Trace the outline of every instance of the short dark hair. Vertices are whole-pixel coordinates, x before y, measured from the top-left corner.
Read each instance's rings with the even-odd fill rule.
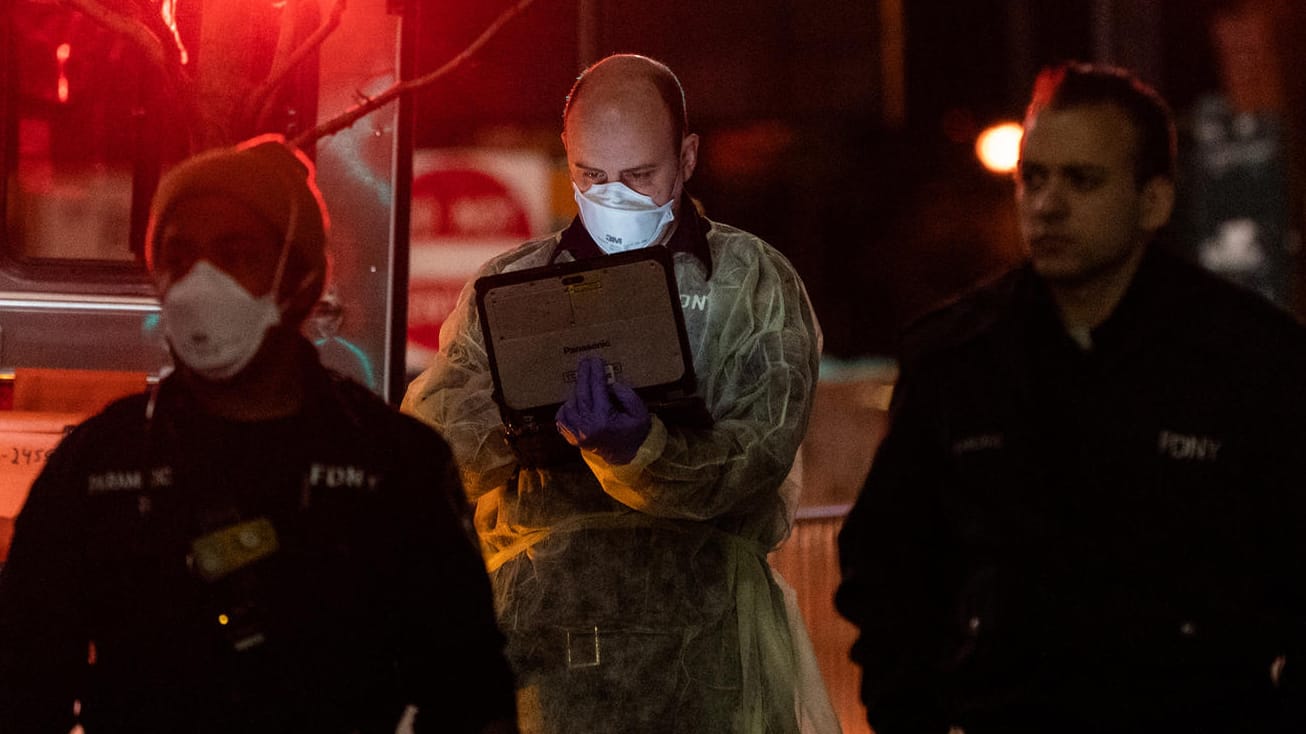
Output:
[[[1137,133],[1137,148],[1135,152],[1135,178],[1140,185],[1158,176],[1174,180],[1176,173],[1176,131],[1171,109],[1159,93],[1128,71],[1121,68],[1077,62],[1069,62],[1044,68],[1037,77],[1025,118],[1029,120],[1045,109],[1058,110],[1088,105],[1109,104],[1116,106],[1125,113]]]
[[[564,132],[570,111],[586,85],[590,72],[606,61],[623,56],[639,58],[649,62],[643,66],[648,70],[643,77],[653,84],[662,100],[671,120],[673,129],[673,146],[678,151],[688,129],[687,112],[684,91],[678,79],[668,66],[651,58],[628,54],[608,57],[588,67],[579,75],[568,93],[563,112],[563,124]]]

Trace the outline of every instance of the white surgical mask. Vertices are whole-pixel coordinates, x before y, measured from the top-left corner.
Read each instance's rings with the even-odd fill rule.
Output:
[[[662,206],[657,206],[651,198],[635,191],[620,182],[593,185],[583,193],[573,181],[574,194],[584,226],[600,249],[609,254],[639,249],[657,241],[675,217],[672,208],[674,197]]]
[[[281,314],[275,299],[277,283],[262,297],[255,297],[228,274],[204,259],[194,265],[186,275],[168,288],[162,299],[162,315],[165,332],[178,359],[195,372],[210,380],[224,380],[233,377],[248,365],[260,348],[268,329],[280,322]]]

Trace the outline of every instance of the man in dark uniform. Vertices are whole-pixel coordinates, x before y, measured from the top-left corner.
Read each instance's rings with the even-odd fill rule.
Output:
[[[879,734],[964,730],[967,734],[1055,732],[1266,732],[1296,730],[1288,717],[1301,703],[1302,648],[1306,414],[1306,338],[1299,323],[1267,303],[1167,254],[1152,243],[1170,216],[1174,194],[1174,132],[1167,106],[1154,92],[1123,71],[1072,64],[1042,72],[1027,114],[1015,195],[1028,262],[923,320],[907,338],[892,425],[839,539],[843,577],[836,605],[861,631],[852,656],[861,665],[868,718]]]
[[[66,734],[77,719],[87,732],[177,733],[393,732],[410,706],[416,709],[415,732],[516,732],[513,686],[453,460],[442,438],[361,387],[326,371],[298,329],[321,292],[326,272],[326,218],[309,161],[278,138],[269,136],[190,158],[165,175],[153,204],[146,257],[160,294],[165,329],[177,366],[152,392],[119,401],[69,434],[37,480],[17,523],[12,549],[0,580],[0,732]]]

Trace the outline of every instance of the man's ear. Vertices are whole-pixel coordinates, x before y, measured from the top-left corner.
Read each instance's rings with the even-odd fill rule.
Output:
[[[1140,228],[1147,232],[1156,232],[1168,223],[1172,215],[1174,207],[1176,194],[1174,181],[1167,177],[1161,176],[1155,176],[1144,185],[1142,192],[1142,205],[1140,215]]]
[[[685,136],[682,140],[680,152],[680,165],[682,177],[682,181],[687,181],[691,178],[696,166],[698,157],[699,135],[691,133]]]

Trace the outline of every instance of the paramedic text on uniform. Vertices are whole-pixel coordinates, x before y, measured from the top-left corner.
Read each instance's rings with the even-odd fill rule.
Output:
[[[308,159],[273,135],[188,158],[163,176],[152,206],[146,258],[161,298],[164,327],[177,364],[154,391],[117,401],[67,435],[35,483],[18,519],[11,554],[0,578],[0,732],[68,734],[77,702],[86,732],[287,734],[291,732],[392,733],[407,708],[417,706],[414,732],[515,733],[513,682],[452,456],[442,438],[359,385],[327,371],[299,329],[326,280],[326,216]]]

